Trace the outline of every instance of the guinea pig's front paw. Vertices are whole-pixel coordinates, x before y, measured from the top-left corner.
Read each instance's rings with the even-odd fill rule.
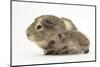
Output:
[[[44,50],[44,54],[47,55],[56,55],[55,51],[52,49],[46,49],[48,50]]]

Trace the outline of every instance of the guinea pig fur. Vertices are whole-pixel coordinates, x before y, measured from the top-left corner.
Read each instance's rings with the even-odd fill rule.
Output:
[[[48,36],[50,36],[54,33],[56,33],[56,31],[61,30],[77,30],[76,26],[73,24],[71,20],[63,18],[61,18],[51,15],[44,15],[37,17],[33,23],[27,28],[26,33],[28,39],[32,41],[35,41],[39,47],[41,47],[43,50],[46,46],[46,42],[45,41],[47,40]]]

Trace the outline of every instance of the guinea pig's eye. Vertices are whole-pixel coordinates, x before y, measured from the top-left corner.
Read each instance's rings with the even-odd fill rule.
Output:
[[[37,25],[37,29],[41,29],[43,27],[41,25]]]

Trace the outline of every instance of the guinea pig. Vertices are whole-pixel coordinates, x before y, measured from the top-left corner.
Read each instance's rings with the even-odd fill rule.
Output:
[[[36,42],[39,47],[45,50],[47,46],[48,42],[47,41],[48,38],[53,35],[58,31],[63,30],[67,30],[65,31],[70,30],[77,30],[77,28],[70,19],[62,18],[56,17],[58,16],[48,15],[43,15],[38,17],[33,21],[33,23],[27,28],[26,32],[27,38],[33,42]]]
[[[89,41],[87,37],[82,33],[78,31],[74,30],[72,31],[70,30],[66,31],[62,30],[64,31],[57,31],[54,35],[50,36],[48,40],[47,39],[48,45],[45,50],[44,53],[46,55],[54,55],[69,54],[82,54],[90,52],[89,51]]]

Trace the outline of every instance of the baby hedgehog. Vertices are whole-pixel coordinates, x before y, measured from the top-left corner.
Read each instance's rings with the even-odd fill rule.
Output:
[[[54,34],[55,35],[50,36],[48,40],[47,39],[48,43],[48,47],[47,45],[45,52],[45,55],[54,55],[69,54],[79,54],[88,53],[89,51],[89,40],[85,37],[87,36],[83,35],[84,34],[78,31],[59,31]]]

